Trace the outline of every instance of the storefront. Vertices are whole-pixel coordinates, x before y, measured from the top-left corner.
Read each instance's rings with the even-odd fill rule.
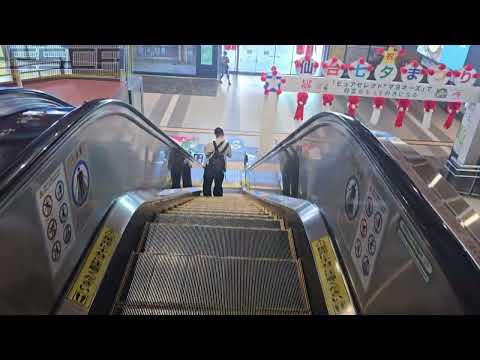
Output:
[[[295,70],[294,61],[300,58],[304,55],[299,52],[296,45],[222,45],[222,55],[225,50],[230,61],[230,70],[232,73],[247,74],[259,74],[265,71],[269,71],[272,65],[276,66],[279,72],[286,74],[294,74]],[[322,61],[324,54],[324,45],[314,45],[312,54],[315,59]]]
[[[132,72],[139,74],[165,75],[215,78],[217,75],[218,61],[217,63],[218,53],[218,46],[214,45],[137,45],[132,47],[131,51],[132,57]]]

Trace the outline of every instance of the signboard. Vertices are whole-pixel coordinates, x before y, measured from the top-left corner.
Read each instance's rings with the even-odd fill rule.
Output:
[[[473,102],[480,102],[480,89],[471,87],[470,88],[460,87],[451,85],[437,86],[425,83],[409,84],[396,81],[384,81],[380,82],[373,80],[354,80],[346,78],[330,78],[320,77],[312,79],[310,92],[319,93],[328,93],[333,95],[348,96],[354,95],[366,97],[383,97],[396,99],[425,100],[429,100],[446,102],[450,101]],[[297,91],[301,84],[301,79],[297,76],[285,76],[286,80],[284,91]]]
[[[324,297],[329,315],[355,315],[355,310],[349,292],[338,262],[330,237],[327,235],[318,240],[312,241],[311,246]]]
[[[213,63],[213,45],[201,45],[201,65],[212,65]]]
[[[99,288],[107,269],[111,259],[120,239],[120,234],[105,225],[102,229],[82,266],[81,270],[68,294],[69,300],[88,311]]]

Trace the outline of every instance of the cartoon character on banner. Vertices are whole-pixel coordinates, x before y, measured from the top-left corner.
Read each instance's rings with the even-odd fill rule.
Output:
[[[359,59],[350,64],[345,64],[341,67],[347,71],[349,78],[353,80],[367,80],[374,69],[374,67],[364,60],[366,58],[360,57]],[[355,116],[356,109],[360,100],[360,96],[349,96],[347,104],[348,114],[353,117]]]
[[[308,99],[308,91],[310,90],[312,83],[312,78],[319,66],[318,62],[317,62],[312,58],[308,55],[302,58],[295,61],[295,68],[296,72],[300,79],[300,91],[297,95],[297,108],[294,116],[294,120],[303,120],[304,112],[304,107]]]
[[[401,80],[405,83],[412,84],[416,84],[421,82],[424,76],[428,76],[428,69],[424,69],[418,62],[417,60],[413,60],[401,68],[400,67]],[[423,105],[424,107],[424,113],[422,121],[422,127],[426,128],[430,128],[432,115],[435,109],[436,105],[435,101],[429,100],[425,100]]]
[[[275,92],[279,96],[282,92],[282,86],[285,84],[286,80],[277,70],[278,69],[274,66],[271,67],[271,71],[268,75],[265,72],[261,74],[261,81],[265,82],[264,87],[264,94],[267,95],[271,92]]]
[[[383,55],[382,62],[375,68],[374,75],[375,79],[380,82],[385,82],[394,80],[398,72],[395,62],[396,58],[404,55],[406,50],[402,49],[398,51],[390,45],[386,51],[382,48],[376,49],[377,55]]]

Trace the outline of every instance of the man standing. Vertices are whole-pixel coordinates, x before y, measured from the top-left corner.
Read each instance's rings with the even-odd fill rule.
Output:
[[[225,74],[226,74],[228,81],[228,85],[232,85],[231,84],[229,76],[229,59],[225,50],[221,59],[221,76],[219,82],[222,83],[222,79],[224,75]]]
[[[177,189],[183,187],[183,188],[192,186],[191,175],[191,167],[192,165],[189,159],[187,158],[180,152],[175,150],[171,150],[169,155],[168,162],[168,168],[170,169],[172,182],[172,189]],[[182,186],[179,184],[182,180]]]
[[[231,157],[232,153],[230,144],[224,139],[224,133],[221,128],[217,127],[214,131],[216,138],[212,143],[205,145],[204,152],[208,161],[205,166],[204,174],[203,191],[204,196],[211,196],[212,194],[211,189],[213,181],[214,183],[213,196],[223,196],[223,188],[222,186],[226,169],[226,156]]]

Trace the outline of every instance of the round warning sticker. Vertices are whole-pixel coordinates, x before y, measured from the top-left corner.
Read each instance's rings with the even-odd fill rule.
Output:
[[[84,160],[79,160],[76,165],[73,172],[72,179],[72,193],[74,202],[77,207],[82,206],[87,200],[90,182],[89,173],[87,165]]]
[[[351,176],[348,181],[346,185],[345,192],[345,212],[349,220],[353,220],[356,216],[358,212],[359,208],[359,184],[357,179],[355,176]]]

